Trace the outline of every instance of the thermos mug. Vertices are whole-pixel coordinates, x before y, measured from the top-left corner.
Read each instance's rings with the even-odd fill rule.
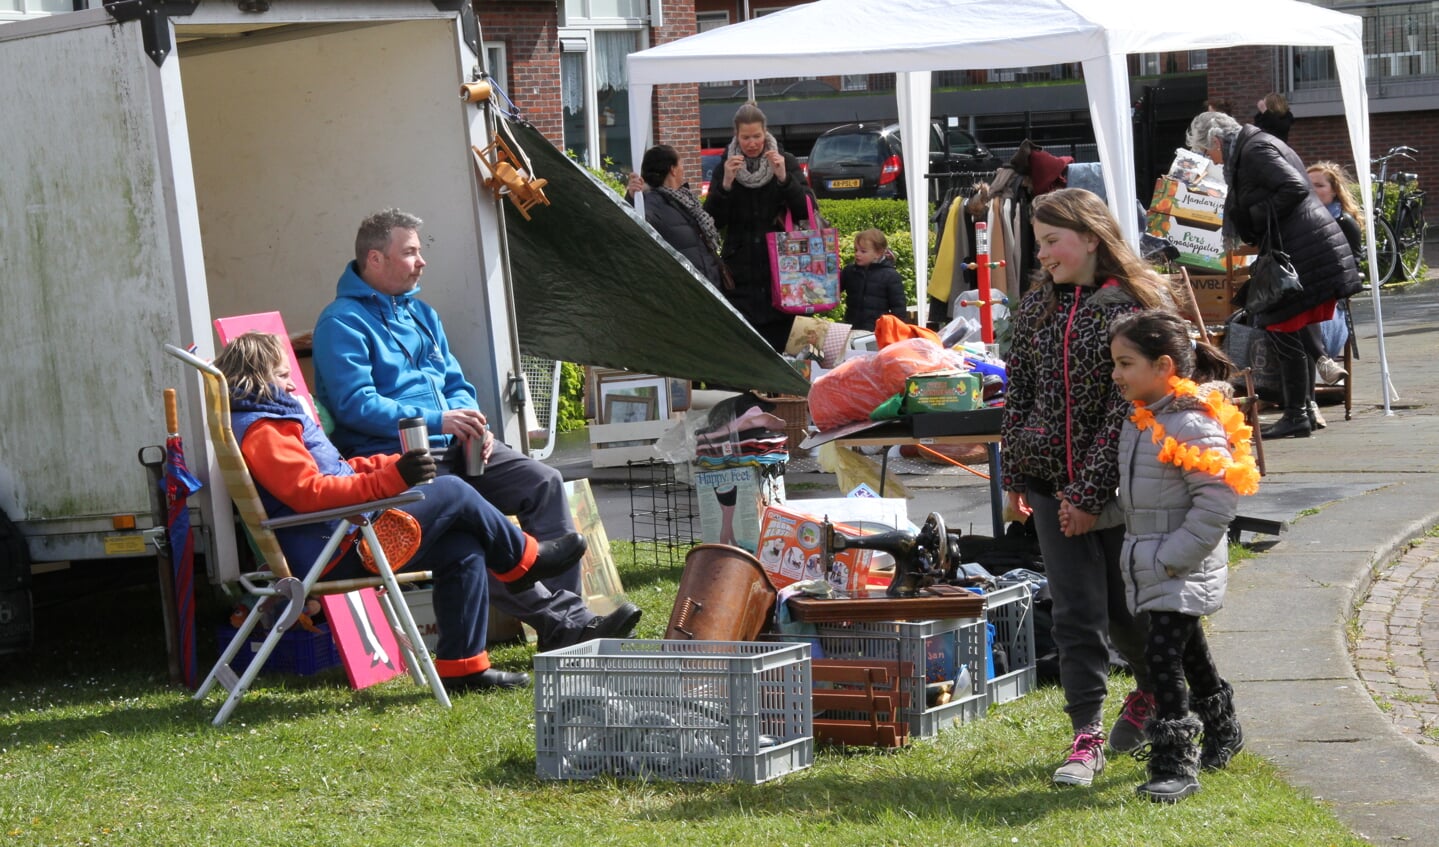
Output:
[[[484,449],[484,433],[488,427],[482,427],[482,435],[464,441],[465,475],[469,477],[477,477],[483,475],[485,468]]]
[[[427,427],[422,417],[400,419],[398,426],[402,454],[417,449],[429,450],[429,439]],[[423,484],[426,484],[434,480],[426,480]]]

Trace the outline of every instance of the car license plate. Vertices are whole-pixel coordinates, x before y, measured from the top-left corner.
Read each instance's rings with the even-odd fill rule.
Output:
[[[861,185],[861,179],[842,179],[830,180],[828,187],[831,189],[842,189],[859,188]]]

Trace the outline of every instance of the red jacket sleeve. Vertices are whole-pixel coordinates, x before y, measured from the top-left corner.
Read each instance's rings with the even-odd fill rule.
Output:
[[[310,512],[353,505],[397,495],[408,488],[399,474],[396,456],[378,456],[349,460],[356,473],[351,476],[337,476],[322,474],[303,441],[301,424],[290,420],[266,419],[249,426],[240,448],[256,482],[283,503],[298,512]]]

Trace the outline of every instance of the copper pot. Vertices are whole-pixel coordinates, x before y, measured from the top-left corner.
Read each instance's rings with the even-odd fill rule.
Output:
[[[675,640],[754,641],[763,630],[776,601],[776,592],[769,582],[761,564],[753,555],[741,548],[717,544],[700,544],[688,553],[665,638]]]

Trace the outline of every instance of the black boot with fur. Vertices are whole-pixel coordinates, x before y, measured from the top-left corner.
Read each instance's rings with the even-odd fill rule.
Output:
[[[1199,748],[1196,741],[1202,728],[1200,720],[1190,713],[1181,718],[1165,718],[1153,717],[1146,723],[1146,733],[1150,741],[1146,749],[1135,757],[1147,760],[1148,781],[1135,789],[1137,793],[1155,802],[1175,803],[1199,791],[1200,785],[1197,778],[1199,763]]]
[[[1203,739],[1200,763],[1203,770],[1216,770],[1225,768],[1231,759],[1244,748],[1244,735],[1233,706],[1233,688],[1228,682],[1221,681],[1221,691],[1209,696],[1195,699],[1191,704],[1194,712],[1203,723]]]

